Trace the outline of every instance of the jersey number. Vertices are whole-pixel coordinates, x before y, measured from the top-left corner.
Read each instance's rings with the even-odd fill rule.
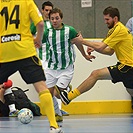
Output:
[[[0,13],[2,17],[3,16],[5,15],[5,19],[6,25],[5,23],[5,28],[7,31],[8,23],[11,24],[15,24],[15,28],[18,29],[20,23],[19,16],[19,5],[15,5],[14,9],[12,11],[11,16],[9,16],[8,9],[7,7],[4,7]],[[14,14],[16,14],[16,18],[14,20],[13,18]]]

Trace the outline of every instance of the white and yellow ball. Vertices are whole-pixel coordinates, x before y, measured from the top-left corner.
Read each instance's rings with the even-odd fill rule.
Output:
[[[21,123],[26,124],[30,123],[33,119],[33,114],[31,110],[27,108],[25,108],[21,109],[18,113],[18,119]]]

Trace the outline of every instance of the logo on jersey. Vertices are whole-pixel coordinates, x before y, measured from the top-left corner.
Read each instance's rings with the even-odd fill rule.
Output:
[[[21,41],[21,35],[19,34],[11,34],[9,35],[1,36],[1,43],[9,42],[14,41]]]
[[[68,40],[69,39],[69,35],[67,33],[65,36],[65,40]]]

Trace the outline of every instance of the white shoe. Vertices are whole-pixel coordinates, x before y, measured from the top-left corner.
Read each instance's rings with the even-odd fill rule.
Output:
[[[50,131],[49,133],[65,133],[60,129],[62,128],[56,128],[56,129],[52,127],[51,126]]]

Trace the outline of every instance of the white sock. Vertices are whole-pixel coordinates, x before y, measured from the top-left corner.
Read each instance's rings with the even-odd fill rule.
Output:
[[[57,99],[54,95],[53,97],[53,100],[55,113],[59,115],[60,116],[62,116],[62,114],[59,108],[58,101],[57,103]]]
[[[62,107],[62,101],[60,99],[56,98],[58,103],[59,108],[61,111]]]
[[[9,104],[10,113],[16,111],[15,104],[11,104],[10,106]]]

